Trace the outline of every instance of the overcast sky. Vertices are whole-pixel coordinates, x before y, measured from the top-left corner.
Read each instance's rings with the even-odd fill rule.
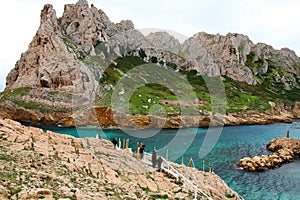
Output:
[[[104,11],[113,22],[118,22],[123,19],[128,19],[132,20],[136,28],[160,28],[174,31],[190,37],[196,33],[202,31],[214,34],[219,33],[224,35],[229,32],[246,34],[254,43],[263,42],[271,45],[276,49],[287,47],[293,50],[300,56],[300,0],[150,0],[89,0],[89,3]],[[9,0],[1,1],[0,12],[0,23],[1,27],[0,38],[0,67],[1,71],[0,76],[0,91],[4,89],[5,85],[5,78],[20,57],[21,53],[26,51],[39,26],[40,14],[43,5],[48,3],[53,5],[57,13],[58,18],[63,14],[64,4],[76,3],[77,0]]]

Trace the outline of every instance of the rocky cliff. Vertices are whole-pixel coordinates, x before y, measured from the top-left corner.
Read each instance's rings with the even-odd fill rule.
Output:
[[[85,138],[79,139],[67,135],[57,134],[49,131],[45,132],[37,128],[23,126],[19,123],[11,120],[0,120],[0,171],[1,175],[0,186],[0,199],[7,199],[87,199],[100,200],[111,199],[150,199],[154,198],[183,199],[189,199],[193,198],[194,193],[190,190],[187,183],[183,180],[176,181],[173,177],[163,172],[159,172],[134,157],[129,149],[114,150],[111,142],[103,139],[101,143],[97,138]],[[201,172],[195,169],[181,165],[172,164],[187,177],[194,184],[208,194],[214,199],[225,199],[230,196],[233,199],[242,199],[237,193],[230,189],[227,185],[220,177],[213,173]],[[205,198],[199,194],[197,198]]]
[[[6,89],[0,96],[1,115],[15,120],[54,123],[63,121],[67,124],[72,124],[73,116],[78,116],[96,106],[112,108],[112,96],[119,81],[125,78],[136,83],[138,77],[143,77],[145,73],[138,70],[134,76],[129,73],[135,68],[144,64],[151,63],[159,67],[171,70],[167,73],[187,80],[195,94],[186,97],[192,102],[196,99],[207,103],[203,104],[177,105],[167,105],[159,102],[178,99],[178,95],[173,92],[180,90],[185,91],[186,87],[176,88],[172,92],[173,80],[166,80],[157,84],[169,83],[164,87],[159,87],[148,81],[144,83],[146,88],[137,88],[129,102],[130,106],[129,112],[122,113],[144,117],[151,114],[151,109],[155,104],[165,110],[166,115],[161,118],[156,116],[155,120],[161,120],[170,121],[168,116],[175,117],[177,122],[182,120],[182,124],[176,125],[170,123],[164,127],[176,127],[206,125],[211,121],[211,115],[215,115],[211,95],[217,95],[220,91],[212,91],[213,85],[210,89],[207,83],[214,83],[215,77],[219,78],[223,83],[223,88],[225,95],[222,100],[225,112],[219,113],[224,116],[221,122],[227,124],[243,124],[264,123],[278,121],[289,121],[300,116],[296,97],[300,92],[300,59],[293,51],[286,48],[277,51],[267,44],[260,43],[255,44],[245,35],[233,33],[225,35],[214,35],[201,32],[181,43],[177,39],[165,32],[156,32],[145,36],[134,28],[134,24],[129,20],[123,20],[118,23],[111,22],[106,14],[84,0],[80,0],[75,4],[65,5],[63,16],[58,18],[52,5],[45,5],[40,15],[40,26],[26,52],[22,54],[20,59],[7,77]],[[190,110],[195,110],[197,114],[187,114],[193,116],[197,122],[185,123],[189,118],[180,114],[183,106]],[[246,113],[257,113],[257,120]],[[120,94],[126,90],[125,83]],[[95,115],[95,110],[88,115]],[[110,121],[109,125],[115,124]],[[126,124],[116,124],[122,126]]]

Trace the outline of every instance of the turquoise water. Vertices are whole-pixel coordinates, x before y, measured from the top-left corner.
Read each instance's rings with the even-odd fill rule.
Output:
[[[184,153],[184,163],[187,165],[189,158],[192,157],[196,167],[202,171],[203,160],[205,160],[207,170],[207,163],[210,162],[214,171],[232,188],[247,200],[255,200],[259,199],[268,200],[300,200],[300,161],[299,159],[292,163],[285,164],[279,169],[256,173],[250,173],[236,168],[235,163],[245,156],[253,156],[271,153],[265,149],[266,144],[272,139],[278,137],[284,137],[287,129],[291,130],[289,136],[300,139],[300,122],[298,121],[291,124],[285,124],[281,123],[270,125],[238,126],[224,127],[220,137],[210,153],[203,158],[199,158],[199,151],[208,129],[203,128],[195,129],[180,129],[184,136],[177,134],[177,130],[171,129],[157,130],[153,129],[145,130],[133,130],[127,129],[125,132],[130,132],[130,136],[122,131],[123,130],[109,129],[105,130],[97,128],[76,128],[42,127],[45,129],[49,129],[56,132],[72,135],[76,137],[95,137],[96,133],[101,132],[102,136],[106,138],[113,138],[113,137],[130,139],[130,148],[136,149],[137,142],[141,142],[146,144],[146,151],[151,152],[154,146],[159,150],[158,154],[165,156],[166,154],[164,147],[168,144],[176,137],[177,144],[172,149],[168,149],[168,154],[171,159],[173,154]],[[180,146],[188,143],[188,139],[192,139],[193,142],[185,152],[180,152]],[[175,162],[181,163],[182,159],[180,156]],[[132,135],[140,135],[144,138],[135,137]],[[197,132],[195,136],[191,133]],[[158,133],[153,135],[156,131]]]

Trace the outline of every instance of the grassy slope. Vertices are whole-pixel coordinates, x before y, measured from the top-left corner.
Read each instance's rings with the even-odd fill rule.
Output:
[[[57,109],[55,111],[53,108],[43,104],[35,102],[36,101],[24,101],[23,98],[24,96],[29,94],[31,90],[34,90],[32,88],[28,87],[21,87],[23,88],[9,89],[8,89],[2,92],[0,92],[0,100],[2,101],[6,101],[6,100],[10,101],[19,107],[24,107],[22,108],[33,110],[37,110],[43,113],[57,112],[66,111]],[[72,97],[72,95],[67,93],[61,92],[47,92],[49,98],[55,99],[55,97],[62,96],[70,101],[71,101]]]
[[[273,77],[274,73],[278,71],[278,67],[270,66],[270,72],[263,75],[259,75],[263,82],[255,86],[251,86],[241,82],[235,81],[227,77],[223,78],[223,83],[225,87],[227,106],[227,112],[241,112],[251,110],[263,111],[270,108],[269,101],[280,103],[292,104],[297,100],[296,98],[300,93],[300,89],[294,88],[293,90],[289,91],[284,90],[284,85],[275,81]],[[131,112],[135,114],[147,114],[152,105],[159,103],[159,100],[167,99],[170,100],[176,100],[177,98],[171,91],[164,87],[156,84],[151,84],[138,88],[132,96],[130,101],[131,107]],[[100,84],[110,84],[114,85],[119,79],[120,77],[135,66],[140,65],[145,63],[138,57],[123,57],[116,60],[118,64],[117,66],[111,66],[106,70],[103,78],[99,80]],[[210,95],[205,81],[207,77],[197,76],[196,71],[191,71],[187,72],[181,72],[181,76],[185,77],[192,86],[199,100],[210,102]],[[173,114],[180,113],[180,107],[176,106],[168,106],[162,105],[168,114]],[[211,110],[209,105],[199,106],[198,110]],[[110,102],[109,96],[112,92],[107,90],[106,103]],[[152,101],[148,103],[148,99],[152,99]],[[103,100],[98,103],[102,104]]]

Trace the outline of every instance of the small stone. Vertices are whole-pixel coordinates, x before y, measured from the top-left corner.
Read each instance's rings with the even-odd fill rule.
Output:
[[[8,199],[8,193],[9,191],[1,185],[0,186],[0,199]]]
[[[47,189],[40,188],[36,190],[36,193],[40,196],[52,196],[52,192],[48,189]]]

